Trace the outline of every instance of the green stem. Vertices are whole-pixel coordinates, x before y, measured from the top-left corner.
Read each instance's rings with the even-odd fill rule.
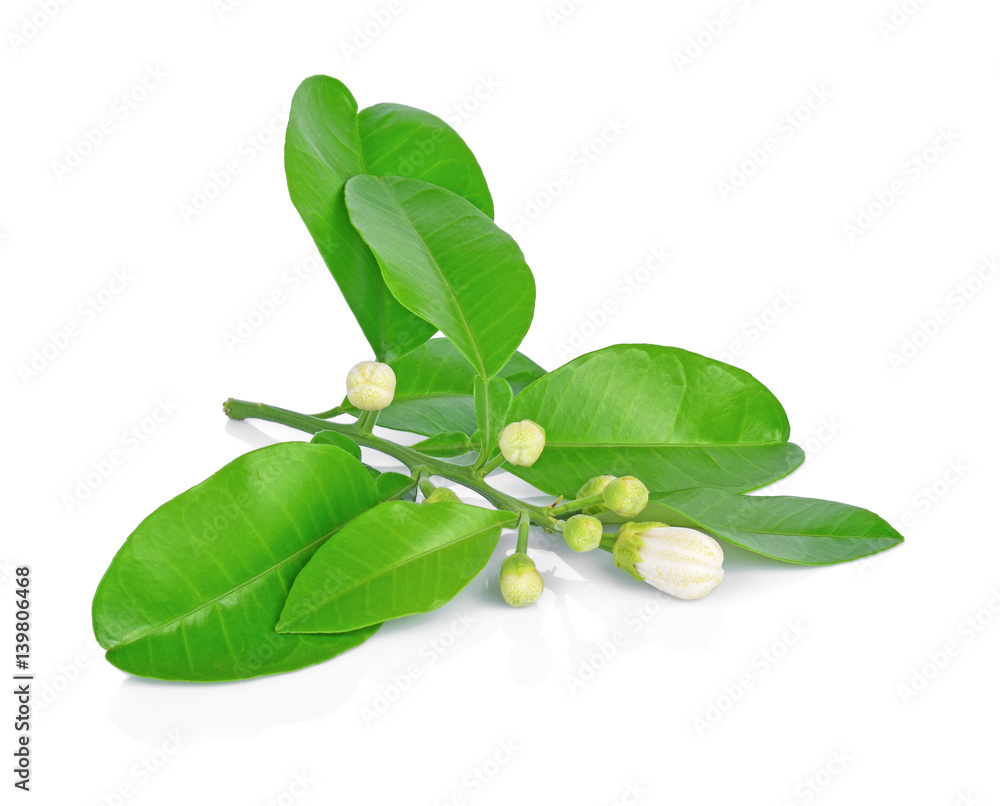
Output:
[[[313,415],[312,416],[323,419],[329,419],[346,413],[350,413],[352,410],[350,406],[337,406],[327,411]]]
[[[421,476],[418,483],[419,488],[424,497],[425,498],[429,497],[434,491],[436,489],[432,483],[425,477]]]
[[[502,453],[497,455],[494,459],[486,463],[480,468],[473,468],[478,470],[479,475],[484,478],[503,464],[506,460]]]
[[[371,434],[373,431],[374,426],[380,414],[380,410],[365,412],[364,418],[359,418],[358,423],[357,423],[360,429],[365,432]]]
[[[530,521],[530,514],[527,512],[522,512],[518,525],[518,539],[516,551],[515,553],[526,554],[527,550]]]
[[[577,512],[587,507],[602,504],[604,500],[602,494],[597,495],[566,502],[558,506],[552,507],[547,510],[550,515],[557,516],[572,512]]]
[[[312,434],[325,430],[334,431],[348,436],[360,445],[370,448],[398,460],[412,471],[418,468],[425,469],[429,475],[435,475],[458,483],[473,491],[477,492],[497,508],[513,512],[528,511],[532,521],[550,531],[553,527],[553,518],[542,508],[530,505],[491,487],[468,467],[447,462],[365,432],[356,424],[342,424],[260,403],[231,399],[224,404],[224,413],[232,420],[259,419],[284,425]]]

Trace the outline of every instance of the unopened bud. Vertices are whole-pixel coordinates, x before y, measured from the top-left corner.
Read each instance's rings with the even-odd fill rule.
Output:
[[[616,480],[616,477],[611,475],[602,475],[591,478],[580,488],[575,497],[578,499],[588,498],[602,494],[604,490],[610,482]],[[600,504],[589,507],[585,507],[582,512],[589,515],[597,515],[608,510],[604,504]]]
[[[508,424],[501,432],[498,439],[499,447],[504,458],[509,464],[517,466],[532,466],[540,455],[545,445],[545,432],[542,427],[530,420],[523,420]]]
[[[624,517],[634,517],[640,514],[646,507],[648,503],[648,490],[644,484],[636,478],[631,476],[624,476],[609,483],[604,489],[603,494],[605,504],[618,515]]]
[[[575,552],[587,552],[599,548],[603,533],[603,526],[597,518],[589,515],[577,514],[567,520],[562,533],[567,545]]]
[[[533,562],[526,554],[515,553],[505,559],[501,566],[500,579],[500,592],[506,603],[514,607],[523,607],[534,603],[542,593],[544,585],[542,579]]]
[[[634,577],[674,597],[691,600],[704,597],[722,582],[724,574],[722,567],[724,556],[721,546],[711,537],[694,529],[668,526],[658,523],[628,523],[623,526],[614,547],[613,554],[615,564]]]
[[[352,406],[365,411],[379,411],[385,408],[392,402],[396,385],[395,375],[391,367],[387,364],[375,361],[364,361],[355,365],[347,375],[347,397]]]
[[[421,502],[425,504],[444,503],[461,503],[460,499],[452,489],[447,487],[437,487]]]

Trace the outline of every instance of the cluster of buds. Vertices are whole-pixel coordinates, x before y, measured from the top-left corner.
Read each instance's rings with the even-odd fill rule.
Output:
[[[672,596],[683,599],[703,598],[723,581],[723,551],[718,541],[698,530],[652,522],[646,523],[627,522],[621,528],[616,538],[609,536],[614,542],[612,551],[615,564],[638,580],[643,581]],[[633,476],[618,477],[603,475],[589,479],[580,489],[575,500],[563,506],[561,511],[583,510],[561,523],[562,534],[569,548],[578,552],[590,551],[600,547],[604,539],[603,524],[598,516],[609,511],[623,518],[637,518],[646,508],[649,501],[648,488]]]

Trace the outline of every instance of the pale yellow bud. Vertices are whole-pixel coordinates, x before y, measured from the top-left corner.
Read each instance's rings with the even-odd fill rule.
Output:
[[[500,581],[500,592],[506,603],[514,607],[523,607],[534,603],[540,597],[544,586],[543,581],[532,560],[525,554],[515,553],[505,559],[501,566]]]
[[[501,432],[498,439],[499,447],[504,458],[509,464],[519,466],[532,466],[540,455],[545,445],[545,431],[541,426],[529,420],[524,420],[519,422],[510,423]]]
[[[392,402],[396,385],[395,375],[391,367],[387,364],[375,361],[364,361],[355,365],[347,375],[347,397],[352,406],[365,411],[379,411],[385,408]]]
[[[624,476],[609,483],[604,489],[603,494],[605,504],[614,512],[620,516],[630,518],[639,515],[647,506],[649,497],[648,490],[642,482],[631,476]]]
[[[563,536],[568,546],[576,552],[587,552],[599,548],[603,533],[603,527],[601,522],[595,517],[583,514],[577,514],[567,520],[563,530]]]

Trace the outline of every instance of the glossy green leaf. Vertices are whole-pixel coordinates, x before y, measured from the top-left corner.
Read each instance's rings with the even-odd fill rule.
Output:
[[[452,458],[465,455],[474,450],[478,449],[478,443],[462,432],[445,432],[421,441],[411,446],[412,448],[430,456],[441,458]]]
[[[391,363],[398,382],[392,404],[380,413],[378,424],[384,427],[430,436],[446,432],[459,432],[472,435],[476,428],[473,393],[474,368],[448,339],[435,337],[406,356]],[[546,373],[543,369],[521,353],[515,353],[499,374],[508,381],[515,394]],[[345,410],[355,412],[344,399]]]
[[[317,553],[295,581],[277,628],[280,632],[339,633],[412,614],[434,610],[449,601],[482,570],[496,546],[503,525],[516,522],[514,514],[454,503],[443,503],[427,506],[402,502],[388,502],[375,507],[353,521]]]
[[[816,499],[785,496],[743,496],[716,489],[701,488],[652,494],[650,504],[637,521],[657,521],[672,525],[701,529],[725,541],[778,560],[803,564],[832,564],[856,559],[888,549],[903,541],[903,537],[886,521],[871,511],[846,504]]]
[[[375,480],[380,501],[397,500],[415,501],[417,486],[417,480],[407,475],[390,471],[380,474]]]
[[[376,261],[350,223],[344,201],[344,186],[351,177],[360,174],[413,177],[444,187],[464,197],[487,217],[493,214],[492,199],[478,162],[458,134],[439,118],[420,110],[394,104],[380,104],[361,111],[348,89],[337,79],[319,75],[304,80],[293,97],[285,145],[285,169],[291,198],[379,360],[387,361],[404,355],[432,336],[436,328],[398,304],[386,287]]]
[[[509,467],[510,471],[547,493],[573,496],[586,479],[603,474],[636,476],[652,490],[676,490],[706,485],[744,493],[786,476],[804,460],[801,448],[787,442],[790,428],[784,411],[775,396],[746,371],[676,348],[642,344],[613,346],[581,356],[531,384],[513,400],[510,420],[532,419],[546,429],[546,448],[532,467]]]
[[[479,465],[486,461],[497,449],[498,436],[506,424],[513,396],[512,388],[502,376],[486,381],[477,376],[474,382],[474,404],[481,443],[487,449],[481,453]]]
[[[351,221],[376,256],[384,278],[393,295],[406,308],[437,327],[467,357],[482,378],[494,378],[513,355],[528,330],[533,315],[535,292],[533,277],[516,242],[470,202],[451,191],[423,181],[397,177],[356,176],[347,183],[346,200]]]
[[[360,462],[361,458],[361,449],[356,443],[347,436],[338,432],[332,431],[320,431],[315,434],[310,441],[313,444],[321,444],[332,445],[340,448],[348,453]]]
[[[93,602],[93,629],[110,662],[127,672],[146,677],[192,681],[231,680],[288,671],[326,660],[367,640],[376,626],[335,636],[279,636],[273,631],[294,579],[320,546],[346,523],[378,503],[375,484],[360,463],[337,447],[285,442],[242,455],[205,481],[159,507],[136,528],[116,555],[99,586]]]

